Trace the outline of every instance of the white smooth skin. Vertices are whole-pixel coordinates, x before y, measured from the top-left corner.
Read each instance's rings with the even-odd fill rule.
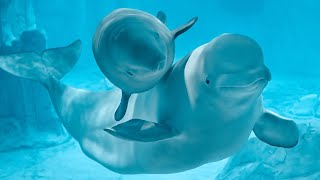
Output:
[[[261,116],[263,109],[260,95],[270,77],[268,70],[264,65],[262,52],[258,44],[248,37],[232,34],[223,34],[210,42],[194,50],[190,56],[178,62],[166,76],[152,89],[143,93],[133,95],[129,103],[127,113],[121,122],[115,122],[112,117],[118,105],[113,102],[118,102],[122,96],[119,88],[106,92],[94,92],[72,88],[64,85],[54,79],[47,83],[47,87],[56,110],[63,124],[71,134],[79,143],[84,153],[110,170],[123,174],[156,173],[174,173],[192,169],[207,163],[223,159],[238,151],[247,140],[257,119]],[[107,133],[103,129],[108,128],[133,118],[143,119],[154,122],[166,123],[178,131],[179,135],[166,139],[154,142],[143,142],[131,141],[117,138]],[[235,82],[233,78],[238,78]]]

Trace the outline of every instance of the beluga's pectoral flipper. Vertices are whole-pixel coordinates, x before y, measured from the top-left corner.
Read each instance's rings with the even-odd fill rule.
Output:
[[[116,121],[120,121],[124,116],[126,112],[128,105],[131,94],[128,94],[124,91],[122,91],[121,100],[119,105],[115,113],[114,117]]]
[[[109,129],[104,129],[106,132],[116,137],[127,140],[143,142],[152,142],[161,140],[173,137],[177,135],[178,133],[175,129],[165,124],[150,122],[144,120],[138,119],[133,119]]]
[[[299,132],[296,123],[292,120],[284,118],[270,111],[265,111],[260,118],[256,123],[253,130],[256,136],[262,141],[273,146],[288,148],[291,148],[297,145],[299,138]]]
[[[195,17],[193,18],[187,23],[182,26],[177,28],[178,29],[173,30],[172,33],[175,40],[179,35],[180,35],[188,30],[197,22],[198,18],[199,17]]]
[[[130,96],[135,93],[140,93],[152,89],[163,77],[173,64],[174,56],[174,40],[181,34],[185,32],[195,24],[197,18],[194,18],[190,21],[182,26],[171,32],[166,25],[166,14],[159,10],[157,17],[139,10],[124,8],[114,10],[114,11],[104,18],[98,27],[94,36],[92,49],[98,66],[105,76],[116,86],[122,90],[122,97],[118,107],[114,114],[114,118],[117,122],[125,116]]]

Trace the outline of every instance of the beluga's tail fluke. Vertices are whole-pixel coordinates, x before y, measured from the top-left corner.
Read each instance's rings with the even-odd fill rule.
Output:
[[[45,50],[41,53],[31,52],[26,52],[14,54],[0,56],[0,68],[9,73],[15,76],[37,81],[45,85],[48,78],[53,77],[57,79],[61,79],[64,75],[70,71],[79,59],[81,52],[81,42],[82,41],[78,40],[65,47],[54,48]]]

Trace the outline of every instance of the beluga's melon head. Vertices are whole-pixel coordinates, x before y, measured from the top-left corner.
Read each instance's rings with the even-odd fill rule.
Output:
[[[166,17],[164,13],[160,11],[156,17],[143,11],[132,9],[122,8],[113,11],[101,21],[97,29],[93,39],[93,52],[97,63],[100,69],[103,73],[112,83],[123,91],[124,104],[126,104],[131,94],[143,92],[153,88],[170,68],[174,60],[175,44],[174,42],[175,38],[192,27],[198,18],[192,18],[189,22],[173,31],[171,31],[165,26]],[[121,119],[125,112],[126,106],[120,116],[116,116],[116,119]]]

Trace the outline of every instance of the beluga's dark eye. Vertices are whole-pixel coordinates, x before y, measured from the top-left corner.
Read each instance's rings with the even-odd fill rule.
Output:
[[[206,79],[206,84],[209,85],[210,84],[210,80],[208,79]]]

